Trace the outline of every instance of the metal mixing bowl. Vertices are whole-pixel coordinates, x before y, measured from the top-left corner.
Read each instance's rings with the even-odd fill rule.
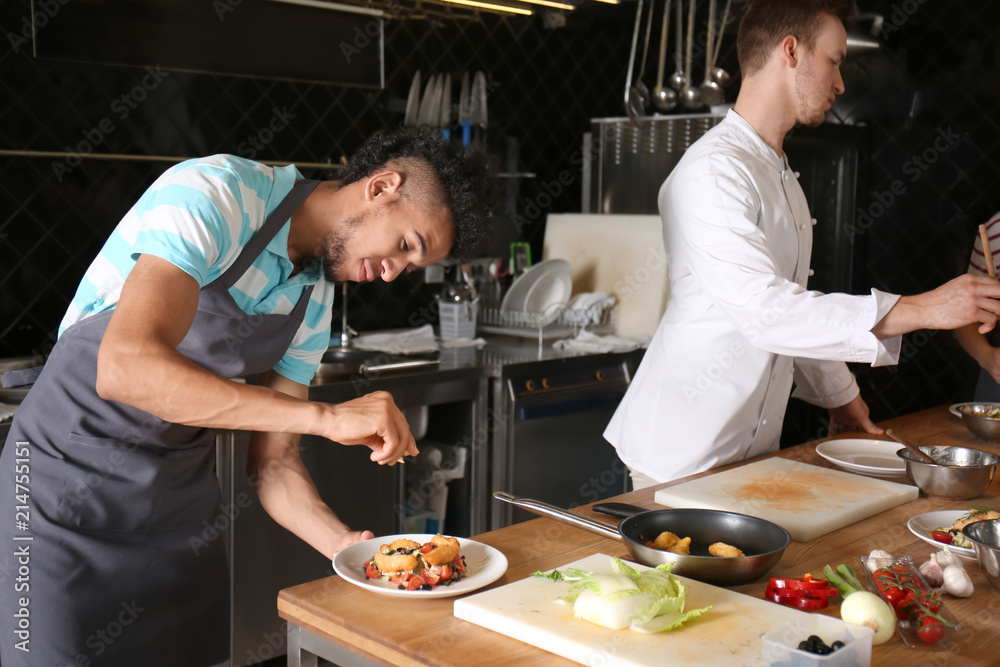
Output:
[[[990,417],[989,414],[1000,414],[1000,403],[966,403],[959,405],[956,409],[962,416],[962,422],[973,434],[982,439],[990,441],[1000,442],[1000,417]]]
[[[982,571],[990,582],[996,589],[1000,591],[1000,520],[995,519],[975,522],[964,527],[962,532],[973,542],[977,558]]]
[[[948,447],[920,446],[919,449],[933,458],[938,464],[925,463],[917,459],[916,455],[906,449],[900,449],[895,453],[904,460],[908,478],[928,496],[956,500],[964,500],[978,497],[983,494],[994,478],[997,466],[1000,462],[1000,456],[986,451],[970,448],[954,446]]]

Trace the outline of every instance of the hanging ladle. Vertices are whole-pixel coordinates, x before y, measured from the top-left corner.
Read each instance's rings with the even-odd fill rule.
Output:
[[[645,115],[646,108],[650,105],[651,99],[650,91],[645,84],[642,79],[644,75],[647,59],[655,1],[650,0],[649,10],[648,12],[643,51],[640,67],[636,75],[635,87],[641,102],[642,115]]]
[[[668,30],[668,23],[672,0],[665,0],[665,4],[662,21],[661,38],[659,49],[658,72],[657,84],[654,88],[652,101],[655,109],[662,112],[671,111],[677,104],[677,94],[672,88],[663,86],[666,49]]]
[[[727,0],[719,27],[719,33],[714,50],[712,61],[712,68],[711,72],[713,81],[723,88],[727,87],[732,79],[731,75],[725,70],[717,66],[718,60],[731,6],[732,0]]]
[[[636,51],[642,14],[643,0],[638,0],[637,5],[635,26],[634,27],[625,84],[624,101],[625,109],[629,118],[633,123],[638,124],[640,118],[644,112],[641,99],[638,90],[632,85]]]
[[[695,109],[703,106],[700,91],[697,86],[691,86],[692,76],[692,59],[693,37],[695,10],[695,0],[690,0],[690,6],[688,23],[685,64],[685,72],[686,82],[684,87],[680,92],[680,100],[682,105],[688,109]]]
[[[712,106],[718,105],[725,101],[725,94],[721,86],[712,79],[712,68],[714,64],[712,60],[713,32],[713,27],[716,11],[716,0],[710,0],[705,52],[705,61],[704,80],[699,88],[702,101],[705,105]]]
[[[676,11],[675,22],[675,65],[677,69],[671,76],[669,82],[669,87],[678,92],[684,89],[687,84],[687,78],[684,73],[683,68],[683,52],[682,54],[683,42],[682,34],[683,26],[683,0],[679,0],[675,7]]]

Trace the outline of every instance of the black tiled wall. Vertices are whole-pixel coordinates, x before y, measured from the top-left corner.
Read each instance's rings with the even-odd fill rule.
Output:
[[[451,72],[454,81],[465,70],[483,69],[496,85],[490,99],[488,145],[504,159],[517,146],[516,170],[537,173],[537,178],[512,182],[514,209],[528,223],[519,231],[540,250],[544,213],[580,210],[577,150],[592,117],[619,116],[635,4],[588,6],[570,16],[567,28],[547,29],[542,17],[506,18],[487,14],[470,21],[391,20],[386,30],[386,90],[373,91],[295,82],[176,72],[152,78],[145,69],[35,59],[11,40],[30,11],[28,0],[0,3],[0,149],[63,151],[90,137],[104,153],[193,156],[227,151],[251,157],[247,141],[280,114],[289,120],[255,158],[336,163],[373,130],[402,122],[403,102],[414,72]],[[868,218],[859,216],[856,242],[867,261],[863,284],[904,294],[928,289],[964,271],[976,226],[1000,207],[1000,59],[995,41],[1000,28],[996,3],[930,1],[862,0],[862,11],[883,15],[882,50],[850,58],[843,71],[848,89],[833,111],[843,122],[866,123],[873,129]],[[0,356],[43,354],[80,276],[108,233],[146,186],[166,167],[166,163],[84,160],[60,168],[52,158],[0,157]],[[976,370],[947,333],[907,335],[900,366],[886,369],[855,368],[876,420],[970,396]],[[438,290],[413,275],[390,284],[351,286],[349,301],[351,325],[363,329],[410,325]],[[793,409],[786,424],[786,441],[797,442],[819,435],[821,414]],[[125,112],[112,104],[146,78],[146,98]],[[721,65],[736,72],[732,27],[723,44]],[[906,189],[881,211],[872,204],[895,184]],[[553,197],[549,194],[565,169],[578,176]],[[305,170],[307,178],[329,177],[325,170]],[[531,205],[541,209],[537,215],[524,215]]]

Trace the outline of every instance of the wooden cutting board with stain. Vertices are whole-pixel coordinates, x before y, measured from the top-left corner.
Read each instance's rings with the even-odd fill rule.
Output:
[[[782,458],[771,458],[655,491],[655,503],[675,508],[691,507],[733,511],[766,519],[785,527],[796,541],[806,542],[919,497],[917,487],[820,467]]]
[[[676,630],[653,634],[642,634],[627,629],[615,631],[575,618],[571,606],[557,604],[555,600],[568,594],[570,584],[530,577],[494,589],[457,599],[454,604],[454,616],[585,665],[613,667],[655,666],[677,664],[728,667],[760,667],[764,665],[762,636],[786,623],[808,620],[808,614],[758,598],[678,576],[687,589],[685,609],[696,609],[711,605],[713,609]],[[571,567],[592,572],[611,574],[610,557],[598,553],[558,569]],[[635,569],[649,569],[640,564]]]

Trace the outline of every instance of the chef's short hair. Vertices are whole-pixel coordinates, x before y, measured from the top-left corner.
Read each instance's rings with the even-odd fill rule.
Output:
[[[741,72],[744,77],[754,74],[765,66],[774,50],[786,36],[791,35],[808,48],[813,48],[823,23],[823,16],[828,15],[840,20],[847,31],[857,24],[859,10],[855,0],[753,0],[740,22],[737,39],[737,53]]]
[[[383,169],[395,169],[403,175],[403,182],[399,189],[401,199],[428,208],[445,207],[450,213],[453,225],[453,242],[449,257],[462,260],[475,258],[492,244],[494,227],[493,211],[498,202],[499,188],[494,159],[477,143],[467,147],[444,141],[440,130],[403,127],[375,132],[350,156],[348,164],[336,175],[342,186],[362,180]]]

